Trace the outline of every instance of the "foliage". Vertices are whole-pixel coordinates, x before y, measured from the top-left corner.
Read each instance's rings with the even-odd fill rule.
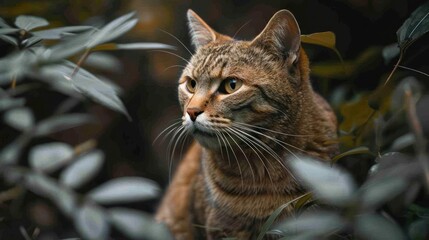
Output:
[[[427,141],[429,122],[425,113],[429,106],[429,95],[425,93],[418,79],[426,74],[414,76],[411,72],[398,74],[396,78],[393,77],[408,48],[429,30],[429,3],[425,3],[414,11],[397,32],[398,42],[394,47],[388,46],[382,51],[378,50],[367,56],[367,59],[384,57],[386,62],[399,55],[399,59],[387,78],[382,78],[380,86],[371,93],[366,93],[341,105],[339,110],[342,122],[340,126],[340,143],[343,152],[332,158],[331,166],[309,157],[303,156],[290,162],[290,167],[302,183],[312,194],[313,198],[304,200],[312,206],[315,200],[320,207],[302,210],[302,203],[292,202],[287,205],[294,204],[296,209],[300,208],[296,215],[288,218],[277,225],[273,225],[273,220],[285,206],[280,207],[267,222],[271,230],[265,225],[259,239],[266,233],[279,235],[286,239],[429,239],[428,205],[429,179],[429,162]],[[332,62],[326,65],[316,64],[313,72],[323,77],[331,77],[346,78],[359,72],[361,61],[350,62],[346,60],[342,63],[347,70],[341,74],[342,69],[334,69]],[[339,165],[353,159],[370,162],[363,182],[357,182],[349,171]],[[332,36],[321,40],[320,45],[335,49],[335,45],[325,43]],[[396,83],[389,83],[390,79],[395,79]]]
[[[15,49],[0,59],[0,112],[2,116],[4,127],[8,126],[19,134],[16,138],[3,146],[0,150],[0,175],[6,182],[7,190],[1,194],[0,203],[9,202],[29,191],[53,202],[62,213],[71,220],[80,236],[85,239],[107,239],[112,225],[131,239],[167,239],[171,237],[163,226],[158,224],[147,214],[133,209],[119,207],[107,208],[103,205],[142,201],[156,197],[160,193],[156,183],[141,177],[126,177],[113,179],[83,194],[76,191],[90,182],[104,164],[104,152],[95,148],[95,140],[90,140],[76,146],[63,142],[45,142],[33,146],[28,144],[42,138],[67,129],[96,121],[90,115],[83,113],[69,112],[68,101],[59,105],[58,110],[44,118],[37,116],[23,96],[37,90],[32,87],[34,82],[39,82],[68,98],[80,101],[87,97],[115,111],[122,113],[130,119],[129,115],[119,96],[121,90],[104,76],[94,74],[81,67],[88,60],[93,59],[93,63],[103,66],[103,62],[110,63],[110,67],[116,65],[111,56],[95,53],[97,51],[151,49],[170,49],[170,46],[158,43],[134,43],[116,44],[110,42],[131,29],[138,21],[132,12],[114,20],[100,28],[93,26],[73,26],[38,29],[48,26],[49,22],[43,18],[32,16],[18,16],[12,25],[0,18],[0,40]],[[20,226],[23,237],[28,237],[25,227]],[[30,148],[27,155],[23,150]],[[92,56],[97,57],[95,62]]]

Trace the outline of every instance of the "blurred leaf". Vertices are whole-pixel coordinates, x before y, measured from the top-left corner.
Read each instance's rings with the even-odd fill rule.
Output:
[[[274,211],[263,225],[257,238],[257,240],[262,240],[266,234],[273,224],[274,222],[283,211],[285,208],[290,207],[290,205],[294,203],[300,199],[309,195],[312,195],[308,193],[305,194],[300,196],[284,204],[279,207]]]
[[[393,58],[397,57],[400,53],[400,49],[397,43],[393,43],[393,44],[388,45],[383,48],[382,53],[382,54],[385,64],[388,64]]]
[[[34,169],[41,171],[48,172],[55,170],[69,162],[70,159],[73,155],[73,149],[70,145],[63,143],[55,142],[39,145],[32,148],[29,153],[29,160],[30,166]]]
[[[77,188],[92,178],[100,169],[103,163],[104,158],[104,154],[100,150],[96,150],[82,156],[75,160],[75,162],[65,169],[60,176],[60,182],[66,186],[73,188]]]
[[[77,33],[85,31],[92,29],[94,29],[94,27],[90,26],[68,26],[66,27],[62,27],[32,32],[32,34],[42,39],[49,39],[51,40],[60,39],[65,35]]]
[[[95,76],[83,69],[80,69],[78,73],[72,78],[72,83],[78,91],[97,102],[115,111],[117,111],[123,114],[130,120],[132,120],[128,113],[123,103],[118,96],[114,86],[110,86],[108,82],[104,82],[99,79]]]
[[[50,134],[61,131],[78,126],[94,121],[92,117],[86,114],[73,113],[75,114],[66,114],[52,117],[44,120],[37,124],[34,135],[41,136]]]
[[[345,206],[352,200],[355,189],[355,183],[348,173],[336,167],[332,167],[308,157],[300,157],[300,159],[295,159],[290,161],[290,166],[292,167],[293,171],[311,190],[317,197],[326,202],[338,206]]]
[[[342,62],[344,62],[339,52],[336,47],[336,37],[334,33],[329,31],[325,31],[327,32],[319,32],[306,35],[301,35],[301,41],[304,43],[319,45],[324,47],[329,48],[335,52],[341,61]]]
[[[176,48],[170,45],[159,43],[153,43],[147,42],[145,43],[134,43],[120,44],[116,44],[116,49],[127,50],[138,50],[157,49],[170,49],[172,50]]]
[[[135,26],[138,20],[133,18],[135,14],[134,12],[127,14],[114,20],[95,33],[93,37],[86,45],[87,48],[92,48],[96,46],[97,45],[107,42],[118,37],[122,35],[128,31]]]
[[[35,45],[41,41],[42,39],[36,36],[32,36],[32,37],[26,39],[22,41],[22,43],[26,48],[33,47],[31,46]]]
[[[158,223],[154,221],[151,215],[135,210],[128,209],[124,208],[109,208],[109,214],[112,224],[116,226],[123,234],[133,239],[143,239],[158,240],[162,240],[173,239],[168,230],[165,225]]]
[[[429,31],[429,2],[426,3],[417,8],[398,30],[397,33],[398,43],[402,49],[409,43],[420,37],[424,34]]]
[[[332,158],[331,162],[334,163],[338,161],[340,159],[346,156],[362,154],[372,154],[368,147],[364,146],[360,146],[347,151],[337,155]]]
[[[24,98],[0,98],[0,112],[11,108],[15,108],[24,106],[26,101],[25,100]]]
[[[63,41],[47,49],[45,54],[45,58],[51,61],[56,61],[63,60],[71,56],[73,56],[82,51],[86,49],[86,45],[94,36],[97,30],[91,30],[70,36],[69,36]]]
[[[398,178],[388,177],[390,178],[384,178],[378,179],[371,181],[371,180],[363,185],[360,190],[360,198],[362,202],[362,206],[368,209],[376,209],[399,194],[399,193],[403,192],[408,185],[404,179]]]
[[[14,140],[14,141],[2,149],[1,148],[0,155],[0,164],[15,164],[20,156],[24,147],[28,142],[30,140],[27,136],[23,135]]]
[[[121,178],[113,179],[92,190],[87,196],[98,202],[103,204],[116,203],[122,203],[127,202],[140,201],[150,199],[158,196],[159,192],[159,188],[154,182],[144,178],[136,177],[123,177]]]
[[[411,146],[416,142],[414,134],[410,133],[408,133],[396,138],[393,142],[391,148],[394,151],[398,151],[402,150],[407,147]]]
[[[30,109],[25,107],[20,107],[22,108],[18,108],[12,109],[6,112],[4,116],[4,121],[9,125],[21,131],[25,131],[31,129],[34,125],[34,117]]]
[[[15,38],[5,35],[0,35],[0,39],[4,40],[6,42],[15,46],[18,46],[18,40]]]
[[[0,27],[5,28],[10,28],[12,27],[8,24],[6,22],[3,18],[0,17]]]
[[[84,239],[97,240],[104,240],[108,238],[109,232],[109,225],[107,219],[107,214],[99,207],[85,203],[82,207],[78,209],[75,215],[74,222],[76,228],[81,235]]]
[[[56,195],[59,190],[59,186],[56,183],[56,182],[51,179],[40,173],[35,173],[31,172],[26,175],[25,183],[26,183],[27,188],[36,193],[45,197],[51,198],[52,196]]]
[[[408,228],[408,234],[410,238],[410,239],[417,240],[424,240],[429,238],[429,220],[427,219],[421,219],[411,223]]]
[[[285,234],[286,236],[291,235],[295,235],[299,233],[306,233],[313,236],[319,236],[333,233],[342,229],[346,225],[346,220],[342,218],[339,214],[333,211],[330,212],[326,211],[319,211],[315,212],[308,212],[301,215],[295,218],[290,218],[279,224],[276,228]]]
[[[20,29],[12,28],[0,28],[0,35],[8,34],[18,32],[19,30]]]
[[[49,22],[45,19],[39,17],[22,15],[20,16],[18,16],[15,21],[15,25],[21,29],[23,29],[27,31],[40,27],[49,25]]]
[[[394,240],[402,240],[406,239],[400,228],[394,223],[390,221],[379,215],[373,214],[365,214],[363,215],[358,215],[356,221],[355,230],[358,235],[364,239],[371,240],[387,240],[385,239]]]
[[[122,70],[122,66],[120,61],[115,57],[109,54],[104,53],[100,52],[94,52],[89,55],[86,60],[84,64],[88,66],[111,72],[119,72]]]
[[[393,111],[404,108],[404,100],[405,90],[410,89],[414,96],[420,96],[422,92],[423,86],[419,83],[415,77],[411,76],[410,76],[401,80],[394,90],[392,95],[391,104],[391,110]]]

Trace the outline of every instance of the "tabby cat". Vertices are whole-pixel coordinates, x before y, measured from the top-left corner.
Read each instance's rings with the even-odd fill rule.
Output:
[[[266,220],[279,206],[301,195],[303,191],[287,167],[287,161],[304,154],[323,159],[328,159],[338,150],[333,141],[336,137],[336,118],[327,102],[313,91],[309,78],[309,62],[300,42],[300,29],[292,13],[286,10],[281,10],[274,15],[262,32],[251,41],[240,41],[218,33],[210,27],[191,9],[187,14],[193,44],[197,50],[181,75],[178,88],[179,100],[183,113],[181,129],[194,137],[195,141],[190,148],[179,166],[156,215],[157,220],[167,224],[176,239],[220,239],[224,237],[233,237],[237,239],[255,239]],[[292,209],[285,209],[283,217],[291,214]]]

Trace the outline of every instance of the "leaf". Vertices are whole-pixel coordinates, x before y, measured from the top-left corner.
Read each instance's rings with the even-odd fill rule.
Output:
[[[408,134],[405,134],[396,138],[393,142],[391,148],[394,151],[398,151],[402,150],[407,147],[412,146],[415,142],[416,140],[414,134],[410,133],[406,133]]]
[[[92,117],[86,114],[81,114],[75,113],[73,114],[66,114],[52,117],[42,121],[36,126],[34,134],[37,136],[42,136],[50,134],[61,131],[78,126],[94,121]]]
[[[2,149],[1,148],[0,155],[0,163],[3,164],[16,164],[24,147],[30,140],[30,138],[25,135],[21,135],[21,136],[17,138],[11,143]]]
[[[120,44],[116,44],[116,48],[118,49],[125,50],[138,50],[157,49],[168,49],[172,50],[176,48],[170,45],[159,43],[153,43],[147,42],[145,43],[134,43]]]
[[[18,32],[19,30],[20,29],[12,28],[0,28],[0,35],[8,34]]]
[[[307,194],[302,195],[286,203],[279,207],[274,211],[263,225],[257,238],[257,240],[262,240],[266,234],[273,224],[274,222],[283,211],[284,209],[288,207],[293,203],[311,194],[307,193]]]
[[[119,72],[122,70],[122,66],[120,61],[115,57],[109,54],[104,53],[100,52],[97,52],[90,54],[87,58],[84,64],[88,66],[111,72]]]
[[[385,240],[387,239],[392,240],[402,240],[406,239],[404,235],[398,226],[392,222],[386,219],[379,215],[373,214],[366,214],[362,215],[358,215],[356,220],[355,229],[356,233],[364,239],[371,240]]]
[[[385,203],[393,198],[405,190],[408,185],[404,179],[400,178],[390,177],[378,179],[370,181],[363,185],[359,191],[360,192],[359,196],[360,196],[362,206],[368,209],[377,209]]]
[[[109,225],[107,221],[107,214],[100,207],[86,203],[82,207],[77,210],[74,220],[74,223],[78,231],[84,239],[99,240],[104,240],[108,238],[109,232]]]
[[[340,159],[346,156],[362,154],[368,154],[373,155],[373,154],[369,149],[368,147],[364,146],[360,146],[347,151],[337,155],[332,158],[331,162],[334,163],[338,161]]]
[[[89,30],[69,37],[63,41],[47,49],[45,55],[46,59],[52,62],[63,60],[71,56],[73,56],[82,51],[86,49],[86,45],[94,36],[97,30]]]
[[[69,162],[70,159],[73,155],[73,148],[69,145],[64,143],[58,142],[53,142],[45,144],[39,145],[32,148],[29,153],[29,160],[30,166],[34,169],[39,171],[50,172],[55,170]]]
[[[411,223],[408,228],[408,234],[411,240],[412,239],[428,239],[429,237],[429,220],[427,219],[421,219]]]
[[[34,126],[34,117],[30,109],[25,107],[20,107],[22,108],[18,108],[12,109],[6,112],[4,116],[4,121],[9,125],[21,131],[26,131],[30,129]]]
[[[330,167],[326,164],[320,162],[308,157],[300,157],[300,159],[295,159],[290,161],[290,165],[293,169],[293,173],[309,187],[315,195],[323,201],[338,206],[345,206],[352,200],[356,187],[351,175],[337,167]]]
[[[421,95],[423,86],[419,82],[416,78],[412,76],[408,76],[401,80],[394,90],[392,95],[391,102],[391,110],[393,111],[404,108],[405,91],[409,90],[414,94],[412,95],[417,96]]]
[[[24,98],[0,98],[0,111],[3,111],[11,108],[15,108],[24,106],[26,101]]]
[[[112,224],[116,226],[122,233],[130,238],[135,239],[166,240],[172,238],[165,225],[155,222],[150,215],[139,211],[123,208],[111,208],[108,212]]]
[[[332,234],[333,232],[341,230],[346,224],[346,220],[342,218],[339,214],[335,212],[321,211],[315,212],[308,212],[301,215],[295,218],[290,218],[285,221],[277,226],[276,229],[281,231],[286,235],[295,235],[301,233],[307,233],[313,236],[323,235],[328,234]]]
[[[20,16],[18,16],[15,21],[15,25],[21,29],[23,29],[27,31],[40,27],[49,25],[49,22],[45,19],[39,17],[22,15]]]
[[[326,47],[326,48],[335,49],[336,39],[336,37],[334,33],[329,31],[325,32],[319,32],[306,35],[301,35],[301,41],[304,43],[306,43],[318,45]]]
[[[0,17],[0,27],[5,28],[11,28],[11,26],[7,24],[5,20],[4,19]]]
[[[0,39],[4,40],[6,42],[15,46],[16,46],[20,45],[18,44],[18,40],[15,38],[5,35],[0,35]]]
[[[388,45],[384,47],[382,51],[382,55],[384,60],[384,63],[387,64],[394,58],[398,56],[400,53],[400,49],[397,43],[393,43],[393,44]]]
[[[116,19],[111,22],[95,33],[91,41],[90,41],[86,44],[86,48],[92,48],[99,44],[107,42],[120,36],[131,29],[133,27],[134,27],[138,20],[133,18],[135,14],[134,12],[127,14]]]
[[[94,27],[90,26],[69,26],[65,27],[62,27],[32,32],[32,34],[42,39],[48,39],[53,40],[60,39],[65,35],[72,34],[89,30],[94,29]]]
[[[82,156],[75,160],[75,162],[68,167],[68,168],[64,170],[60,176],[60,182],[66,186],[73,188],[77,188],[92,178],[100,169],[103,163],[104,158],[104,154],[100,150],[96,150]]]
[[[119,203],[139,201],[150,199],[156,197],[159,193],[159,189],[155,183],[147,179],[138,177],[123,177],[121,178],[113,179],[92,190],[88,195],[88,197],[102,204]]]
[[[406,48],[409,43],[420,37],[424,34],[429,31],[429,2],[426,3],[417,8],[398,30],[397,33],[398,43],[401,49]]]
[[[123,103],[118,96],[114,86],[110,86],[108,82],[104,82],[99,79],[85,70],[80,68],[79,73],[73,77],[72,82],[73,86],[81,93],[95,101],[115,111],[119,112],[123,114],[131,121],[131,118]]]

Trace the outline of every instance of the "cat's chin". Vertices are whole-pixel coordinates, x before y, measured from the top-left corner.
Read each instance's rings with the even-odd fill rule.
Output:
[[[199,144],[208,149],[210,149],[215,150],[220,148],[221,147],[220,143],[220,139],[214,134],[208,133],[201,131],[197,131],[199,130],[195,131],[192,134],[194,138]]]

